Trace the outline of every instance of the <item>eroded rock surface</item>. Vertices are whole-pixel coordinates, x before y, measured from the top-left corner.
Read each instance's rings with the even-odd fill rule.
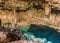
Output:
[[[21,0],[0,0],[0,18],[2,20],[2,24],[4,27],[10,27],[13,28],[19,25],[28,25],[28,24],[43,24],[43,25],[48,25],[58,29],[57,28],[60,29],[60,26],[59,23],[60,23],[60,19],[59,18],[60,18],[60,13],[59,12],[60,12],[59,8],[60,9],[60,1],[59,0],[43,0],[43,1],[42,0],[41,1],[40,0],[29,0],[28,2],[27,0],[23,0],[21,1]],[[53,10],[52,9],[53,9]],[[9,24],[10,23],[10,24]],[[8,24],[9,24],[9,25]]]

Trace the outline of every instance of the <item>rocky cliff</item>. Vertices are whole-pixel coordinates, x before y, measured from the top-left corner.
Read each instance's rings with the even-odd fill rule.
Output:
[[[39,24],[47,25],[51,27],[53,27],[58,30],[60,30],[60,0],[28,0],[30,1],[26,0],[0,0],[0,18],[2,22],[2,26],[7,27],[12,27],[13,28],[17,26],[24,25],[32,24],[36,24],[41,25]]]

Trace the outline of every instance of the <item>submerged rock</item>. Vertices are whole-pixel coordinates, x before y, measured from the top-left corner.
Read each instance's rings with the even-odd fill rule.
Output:
[[[26,40],[39,41],[43,42],[41,43],[46,43],[44,42],[49,43],[60,43],[60,33],[59,33],[54,29],[48,26],[40,25],[39,26],[37,25],[32,24],[30,28],[25,32],[23,30],[23,34]],[[26,28],[25,27],[25,29],[26,29]],[[33,36],[33,37],[32,38],[32,36]]]

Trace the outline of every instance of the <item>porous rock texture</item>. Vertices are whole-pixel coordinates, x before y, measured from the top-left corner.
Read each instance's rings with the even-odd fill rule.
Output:
[[[3,22],[1,23],[3,27],[6,27],[8,29],[14,28],[18,26],[22,26],[22,25],[37,24],[37,25],[41,25],[42,24],[42,25],[46,25],[55,28],[58,32],[60,31],[60,0],[0,0],[0,19]],[[15,36],[18,36],[16,39],[20,37],[20,35],[18,36],[18,34],[17,35],[15,34],[16,32],[15,30],[14,33],[13,33],[13,31],[10,31],[11,33],[7,32],[7,31],[4,32],[2,31],[0,32],[0,42],[3,42],[3,43],[7,42],[7,34],[8,36],[11,36],[11,34],[14,34]],[[21,39],[20,41],[8,42],[8,43],[27,43],[27,41],[26,40],[23,42]],[[32,41],[29,42],[34,43]],[[19,34],[21,34],[20,32]],[[37,41],[36,43],[38,43]],[[6,33],[5,32],[6,32]],[[8,34],[9,34],[9,35]],[[12,36],[13,36],[13,35]],[[3,37],[3,38],[2,38]],[[11,37],[10,37],[11,38]],[[14,37],[15,38],[15,37]],[[10,39],[9,40],[10,40]],[[3,41],[4,41],[4,42]],[[35,42],[34,42],[35,43]],[[40,43],[40,42],[39,43]]]
[[[38,25],[43,24],[44,25],[48,25],[57,29],[57,30],[60,29],[60,18],[59,20],[60,16],[60,0],[42,0],[44,1],[40,0],[28,0],[30,1],[26,0],[0,0],[0,18],[2,21],[2,26],[6,27],[9,27],[13,28],[19,25],[19,26],[22,25],[35,24],[40,24]],[[8,23],[10,23],[10,25],[8,26]]]

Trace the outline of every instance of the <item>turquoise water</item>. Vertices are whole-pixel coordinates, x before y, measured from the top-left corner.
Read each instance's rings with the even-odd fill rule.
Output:
[[[52,28],[51,27],[42,25],[38,26],[34,24],[33,24],[29,27],[23,27],[19,29],[23,32],[23,36],[24,36],[26,40],[39,41],[41,41],[43,43],[60,43],[60,33],[59,33],[55,30]]]

